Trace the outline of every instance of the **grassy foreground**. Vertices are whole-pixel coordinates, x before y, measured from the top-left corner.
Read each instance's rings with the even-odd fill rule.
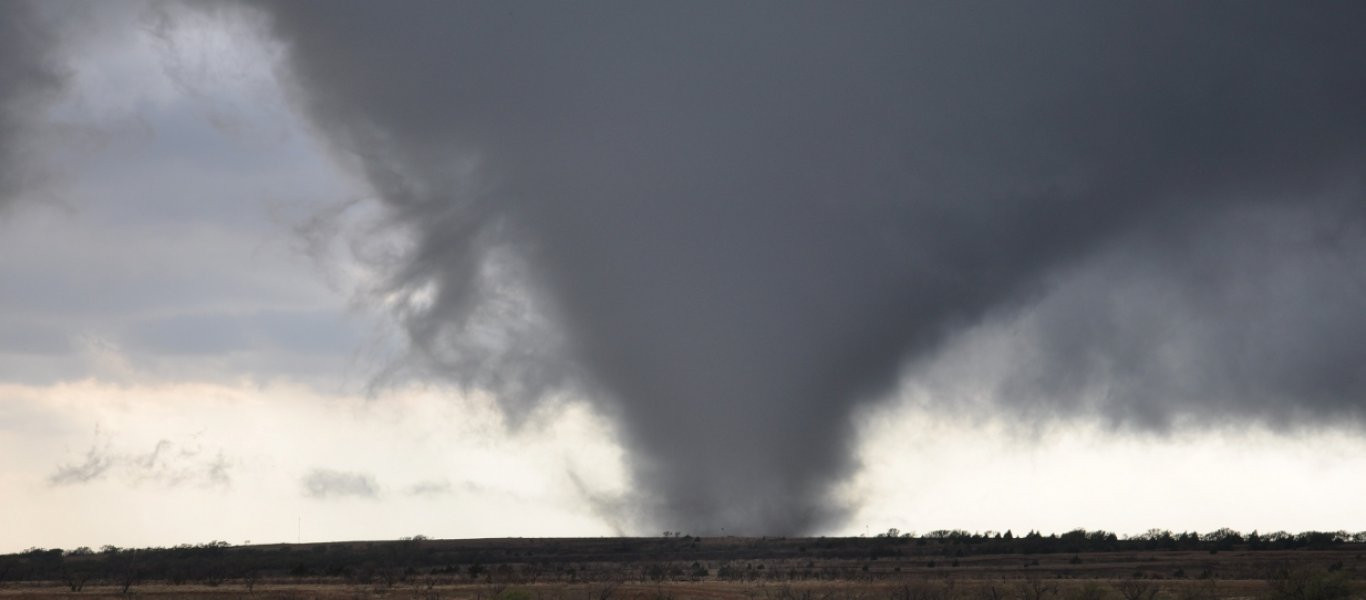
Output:
[[[1196,547],[1185,549],[1100,537],[1075,547],[1041,537],[1033,544],[946,538],[701,538],[688,536],[667,538],[425,540],[230,547],[222,543],[157,549],[82,551],[39,550],[0,557],[0,599],[17,598],[385,598],[493,600],[1331,600],[1366,599],[1366,543],[1340,539],[1288,548],[1197,541]]]

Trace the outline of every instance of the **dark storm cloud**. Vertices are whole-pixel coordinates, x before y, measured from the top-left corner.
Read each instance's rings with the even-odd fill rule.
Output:
[[[253,350],[284,350],[296,354],[323,354],[356,345],[355,332],[342,316],[321,311],[260,310],[240,313],[211,312],[186,314],[167,317],[142,319],[131,327],[125,339],[133,349],[150,353],[215,355]]]
[[[0,316],[0,353],[9,354],[63,354],[71,351],[72,345],[70,338],[61,328],[49,323],[37,323],[32,319],[17,318]]]
[[[65,76],[53,56],[55,45],[54,34],[38,16],[34,6],[24,0],[0,0],[0,207],[8,204],[33,175],[25,160],[24,139],[33,133],[33,123],[44,106],[44,101],[60,89]]]
[[[850,468],[850,411],[889,394],[903,366],[926,360],[971,326],[1046,298],[1054,281],[1121,243],[1158,271],[1186,257],[1162,252],[1165,240],[1200,243],[1207,229],[1257,204],[1359,219],[1366,134],[1366,47],[1358,30],[1366,12],[1362,4],[1209,3],[446,3],[390,5],[359,3],[261,3],[282,43],[301,106],[337,148],[354,159],[415,245],[392,264],[391,288],[423,363],[458,381],[498,391],[514,414],[565,385],[583,386],[621,421],[645,517],[660,525],[702,532],[798,533],[832,523],[843,509],[826,501],[827,487]],[[1040,333],[1046,357],[1017,377],[1090,377],[1100,373],[1079,359],[1111,351],[1131,389],[1143,389],[1162,369],[1147,370],[1161,343],[1133,342],[1124,314],[1113,314],[1119,330],[1061,324]],[[1281,280],[1258,276],[1258,256],[1225,256],[1216,248],[1203,255],[1218,277],[1177,274],[1160,280],[1209,301],[1229,326],[1205,360],[1220,368],[1240,319],[1275,313],[1259,294]],[[1320,355],[1326,324],[1293,321],[1256,343],[1296,342],[1304,352],[1260,378],[1286,384],[1263,402],[1288,403],[1304,388],[1287,382],[1339,375],[1324,391],[1339,407],[1360,407],[1366,386],[1333,365],[1364,356],[1349,339]],[[1142,411],[1244,413],[1243,399],[1227,392],[1219,405],[1146,402]],[[1335,295],[1333,315],[1357,331],[1356,296]],[[1249,286],[1240,317],[1219,310],[1227,291]],[[1075,319],[1109,318],[1104,303],[1089,303]],[[1321,265],[1320,280],[1340,279],[1352,264]],[[1122,418],[1135,394],[1118,394],[1107,411]],[[1186,391],[1222,388],[1234,370]],[[1227,227],[1208,244],[1244,243]],[[1312,419],[1345,412],[1306,409],[1294,413]],[[1071,412],[1069,401],[1046,399],[1049,411]],[[1286,297],[1287,307],[1325,299]]]
[[[215,40],[232,40],[232,32],[209,32],[213,24],[203,19],[173,33],[158,27],[157,11],[191,12],[169,2],[0,1],[0,382],[40,385],[91,378],[120,382],[287,380],[330,390],[358,387],[368,381],[355,355],[373,334],[289,247],[288,218],[278,206],[306,212],[313,201],[329,201],[343,186],[319,181],[342,179],[301,133],[268,72],[240,48],[222,48]],[[206,112],[224,114],[241,127],[230,128]]]
[[[1030,413],[1092,414],[1119,428],[1166,430],[1184,422],[1220,425],[1259,423],[1279,430],[1326,424],[1361,423],[1366,419],[1366,317],[1366,221],[1358,207],[1293,204],[1278,206],[1248,206],[1213,223],[1188,224],[1156,235],[1125,235],[1058,277],[1043,298],[1019,311],[996,315],[974,336],[978,342],[955,347],[936,360],[939,369],[911,370],[945,402],[957,402],[983,384],[1007,407]],[[976,365],[976,372],[964,372],[958,365]]]

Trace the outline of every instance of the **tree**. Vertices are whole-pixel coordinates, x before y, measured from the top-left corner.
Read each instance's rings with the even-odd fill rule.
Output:
[[[241,577],[243,583],[249,593],[253,592],[255,586],[260,578],[260,571],[255,566],[251,566],[242,572]]]
[[[691,576],[695,579],[705,578],[709,576],[709,570],[698,561],[694,561],[691,566]]]
[[[109,566],[111,578],[121,589],[121,593],[127,594],[132,586],[140,581],[142,577],[142,569],[137,550],[113,551],[105,563]]]
[[[64,584],[73,592],[80,592],[90,578],[90,574],[89,570],[64,563],[62,569],[61,577]]]

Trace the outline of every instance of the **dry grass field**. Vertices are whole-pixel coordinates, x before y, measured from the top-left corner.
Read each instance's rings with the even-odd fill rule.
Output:
[[[1366,546],[1350,542],[1331,549],[1257,550],[1114,550],[1098,552],[967,553],[948,545],[898,542],[900,546],[864,540],[714,538],[678,540],[601,538],[590,540],[424,540],[416,542],[365,542],[219,549],[187,567],[222,576],[153,576],[149,569],[142,577],[119,582],[117,569],[95,571],[73,592],[70,576],[25,579],[13,575],[0,583],[0,600],[23,598],[117,599],[144,598],[342,599],[353,598],[496,600],[1290,600],[1343,600],[1366,598]],[[252,571],[212,570],[216,565],[253,564]],[[79,556],[67,564],[82,565]]]
[[[1269,587],[1265,580],[1148,580],[1144,589],[1122,590],[1126,580],[1086,579],[973,579],[949,577],[941,579],[908,578],[904,581],[736,582],[713,581],[571,584],[547,583],[499,585],[438,582],[404,582],[393,586],[350,583],[343,581],[305,583],[274,582],[258,583],[248,592],[243,585],[230,583],[215,587],[156,583],[135,586],[125,595],[118,586],[95,585],[73,593],[64,585],[50,583],[10,584],[0,589],[0,598],[83,599],[128,600],[132,598],[241,599],[259,600],[292,599],[359,599],[363,598],[493,600],[1230,600],[1268,597]],[[1364,597],[1358,584],[1354,597]],[[1124,592],[1140,594],[1131,599]]]

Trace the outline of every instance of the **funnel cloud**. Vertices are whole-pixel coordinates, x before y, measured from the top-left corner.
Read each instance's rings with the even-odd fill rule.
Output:
[[[360,170],[413,245],[391,262],[386,297],[395,300],[423,369],[495,394],[514,418],[563,390],[580,393],[616,419],[630,456],[640,522],[700,533],[804,534],[837,524],[847,510],[828,493],[852,468],[852,412],[895,395],[902,380],[953,372],[989,388],[991,409],[1065,418],[1103,416],[1123,426],[1159,430],[1189,415],[1210,422],[1280,418],[1311,424],[1363,417],[1366,305],[1362,291],[1366,93],[1366,7],[1358,3],[993,3],[625,2],[299,3],[254,3],[285,52],[285,69],[300,107],[338,152]],[[981,372],[964,362],[945,372],[944,361],[972,356],[970,336],[994,359]]]

